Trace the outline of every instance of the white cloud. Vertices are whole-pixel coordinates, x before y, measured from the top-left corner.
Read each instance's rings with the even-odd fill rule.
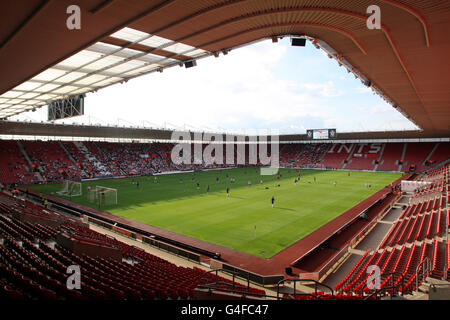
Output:
[[[373,90],[369,87],[364,86],[354,87],[355,92],[365,94],[373,92],[371,91]]]
[[[325,83],[300,83],[299,85],[300,87],[316,93],[321,96],[326,97],[336,97],[340,96],[344,94],[344,91],[339,89],[335,88],[335,85],[333,81],[329,81]]]

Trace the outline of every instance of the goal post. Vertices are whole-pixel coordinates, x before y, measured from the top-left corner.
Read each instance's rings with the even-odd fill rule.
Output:
[[[95,188],[88,188],[87,193],[87,200],[92,203],[95,203],[101,206],[102,205],[112,205],[117,204],[117,189],[100,186],[96,186]]]
[[[63,183],[63,187],[60,191],[56,192],[58,195],[69,196],[81,196],[82,194],[82,187],[81,182],[78,182],[69,180],[65,180]]]

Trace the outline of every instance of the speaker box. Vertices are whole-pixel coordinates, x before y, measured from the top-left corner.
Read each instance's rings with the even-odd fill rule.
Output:
[[[294,46],[303,46],[303,48],[306,44],[306,39],[302,38],[291,38],[291,45]]]
[[[186,68],[190,68],[195,66],[197,65],[195,60],[191,60],[193,61],[188,61],[184,63]]]

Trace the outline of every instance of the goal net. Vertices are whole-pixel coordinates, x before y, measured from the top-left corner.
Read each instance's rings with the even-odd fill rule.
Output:
[[[63,182],[63,186],[61,190],[55,193],[59,194],[57,195],[70,196],[81,196],[82,194],[82,187],[80,182],[66,180]]]
[[[87,200],[92,203],[96,203],[99,205],[110,205],[117,204],[117,189],[100,186],[96,186],[95,188],[88,188],[87,193]]]

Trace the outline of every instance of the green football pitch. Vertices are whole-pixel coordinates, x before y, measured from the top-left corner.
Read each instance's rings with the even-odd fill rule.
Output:
[[[83,205],[88,206],[139,222],[242,252],[265,258],[269,258],[301,239],[367,198],[401,176],[399,173],[374,172],[338,171],[300,170],[300,182],[294,183],[299,173],[294,169],[280,169],[281,176],[262,176],[258,168],[244,168],[161,175],[148,177],[100,180],[82,182],[83,195],[75,197],[60,197]],[[87,186],[102,186],[118,189],[118,205],[101,206],[87,201]],[[62,184],[50,184],[31,187],[46,194],[53,194],[62,189]],[[271,204],[272,196],[276,201],[273,209]],[[227,198],[226,187],[231,191]],[[366,183],[370,184],[372,188],[366,188]],[[229,182],[231,178],[235,179],[234,183]],[[133,182],[139,181],[139,186]]]

